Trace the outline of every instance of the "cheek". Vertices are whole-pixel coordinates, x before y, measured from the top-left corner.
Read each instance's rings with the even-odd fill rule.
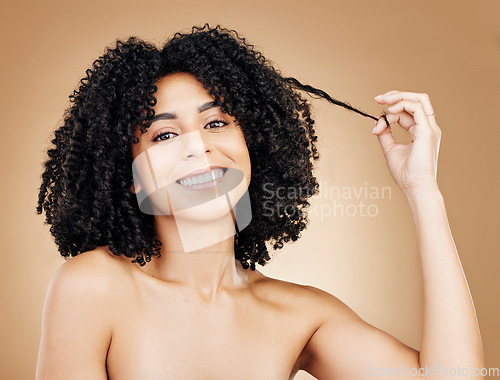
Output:
[[[175,173],[174,169],[180,154],[180,144],[173,142],[169,144],[156,145],[149,148],[140,153],[133,161],[133,166],[134,182],[139,184],[148,196],[157,190],[175,181],[174,177]]]
[[[156,185],[159,189],[173,183],[178,178],[174,178],[179,171],[175,169],[178,164],[182,151],[182,144],[180,143],[180,139],[176,139],[171,142],[172,143],[155,145],[147,150],[151,170],[156,181]]]
[[[246,143],[245,139],[241,133],[235,133],[235,134],[224,139],[220,140],[219,148],[239,166],[245,170],[250,167],[250,161],[249,152]]]
[[[250,182],[251,170],[251,164],[249,152],[246,143],[243,138],[239,143],[240,144],[235,144],[235,151],[234,153],[236,158],[236,162],[243,172],[247,180],[247,186]]]
[[[244,152],[242,155],[242,159],[244,163],[243,171],[246,178],[247,186],[247,188],[250,184],[251,176],[251,163],[249,154],[248,149],[246,145],[244,145]]]
[[[234,163],[235,167],[240,171],[242,176],[241,179],[245,178],[246,182],[245,183],[247,188],[250,184],[251,172],[251,168],[250,155],[245,141],[243,138],[237,140],[233,139],[230,143],[225,146],[223,151]]]

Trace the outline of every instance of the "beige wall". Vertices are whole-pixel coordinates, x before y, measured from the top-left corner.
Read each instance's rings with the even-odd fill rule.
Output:
[[[189,1],[108,1],[30,1],[15,2],[3,9],[0,99],[2,122],[0,253],[1,336],[0,379],[31,379],[34,375],[40,332],[41,315],[46,289],[53,274],[62,261],[41,216],[34,214],[44,151],[54,128],[59,124],[70,94],[88,66],[116,39],[134,35],[158,43],[177,31],[210,21],[239,31],[282,69],[283,73],[320,88],[374,115],[384,110],[374,102],[373,96],[393,89],[430,93],[442,133],[438,181],[446,202],[450,224],[476,306],[488,367],[500,367],[499,291],[500,245],[499,115],[495,112],[500,101],[500,29],[497,19],[500,9],[498,1],[421,1],[414,0],[352,1],[253,1],[249,2]],[[336,201],[330,197],[316,198],[310,226],[300,241],[281,250],[263,272],[285,280],[317,286],[339,297],[369,322],[417,349],[420,342],[422,290],[417,243],[412,217],[404,197],[390,177],[376,137],[371,135],[372,121],[319,100],[313,100],[322,157],[317,169],[323,192],[329,188],[389,187],[392,193],[384,199],[337,199],[336,215],[321,215]],[[378,214],[372,217],[339,215],[342,208],[352,214],[361,200]],[[296,379],[309,379],[303,372]]]

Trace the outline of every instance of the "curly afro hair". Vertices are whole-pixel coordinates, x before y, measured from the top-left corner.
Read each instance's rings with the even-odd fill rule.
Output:
[[[206,24],[202,27],[193,27],[190,33],[177,33],[160,49],[133,36],[124,42],[117,40],[114,48],[107,48],[104,55],[94,62],[70,98],[71,106],[65,111],[63,124],[55,131],[44,167],[36,211],[39,215],[45,209],[46,219],[61,255],[68,258],[106,244],[114,255],[125,255],[142,266],[154,256],[159,256],[162,243],[155,237],[154,216],[140,212],[135,195],[128,191],[133,180],[131,144],[137,142],[133,135],[138,126],[145,133],[154,115],[156,83],[162,77],[177,72],[185,72],[194,75],[210,93],[224,112],[235,117],[243,131],[251,162],[251,180],[248,191],[252,209],[252,222],[236,235],[234,244],[235,258],[247,269],[255,270],[255,264],[265,265],[270,258],[265,242],[270,241],[274,249],[281,249],[286,242],[297,240],[309,222],[307,218],[308,198],[317,193],[319,185],[313,173],[313,164],[319,157],[310,105],[301,95],[300,89],[368,117],[378,119],[332,98],[323,91],[301,83],[294,78],[286,78],[258,51],[235,31]],[[273,196],[283,189],[294,196]]]

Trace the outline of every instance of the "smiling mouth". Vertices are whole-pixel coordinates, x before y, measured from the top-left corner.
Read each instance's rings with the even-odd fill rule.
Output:
[[[175,181],[178,184],[188,188],[197,189],[201,189],[213,187],[216,183],[220,182],[221,179],[226,172],[227,172],[228,168],[216,168],[204,173],[182,178]]]

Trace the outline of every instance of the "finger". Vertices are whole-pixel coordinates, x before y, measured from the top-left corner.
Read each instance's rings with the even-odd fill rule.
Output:
[[[416,124],[421,126],[425,128],[431,129],[428,117],[425,113],[422,103],[418,102],[406,101],[400,101],[388,108],[388,112],[395,115],[401,112],[405,111],[412,114]]]
[[[383,104],[394,104],[400,101],[405,100],[413,101],[422,103],[426,116],[429,118],[431,123],[435,123],[435,113],[428,94],[424,93],[407,92],[399,91],[390,91],[375,99],[378,103]]]
[[[429,96],[425,93],[403,92],[396,92],[387,95],[387,96],[383,97],[387,104],[393,104],[399,101],[403,100],[407,100],[415,102],[419,102],[421,103],[426,114],[427,115],[433,114],[434,112],[432,105],[431,105]]]
[[[384,155],[388,155],[387,154],[393,147],[397,145],[397,144],[393,135],[391,127],[387,127],[383,132],[378,134],[377,137],[382,148]],[[381,122],[380,124],[386,124],[382,122]]]
[[[412,115],[405,111],[396,114],[386,114],[386,117],[390,125],[394,124],[398,124],[402,127],[407,130],[416,123]],[[386,125],[385,121],[381,118],[377,121],[375,129],[373,131],[374,135],[380,133],[385,129]],[[382,119],[382,121],[379,120]]]
[[[376,97],[376,100],[381,103],[389,104],[393,104],[399,101],[404,100],[418,101],[424,103],[424,109],[430,113],[434,112],[432,108],[428,94],[424,93],[409,92],[393,90],[385,93]]]
[[[375,97],[374,98],[378,103],[382,104],[386,104],[385,99],[386,96],[391,95],[400,91],[395,90],[392,90],[382,94]]]

